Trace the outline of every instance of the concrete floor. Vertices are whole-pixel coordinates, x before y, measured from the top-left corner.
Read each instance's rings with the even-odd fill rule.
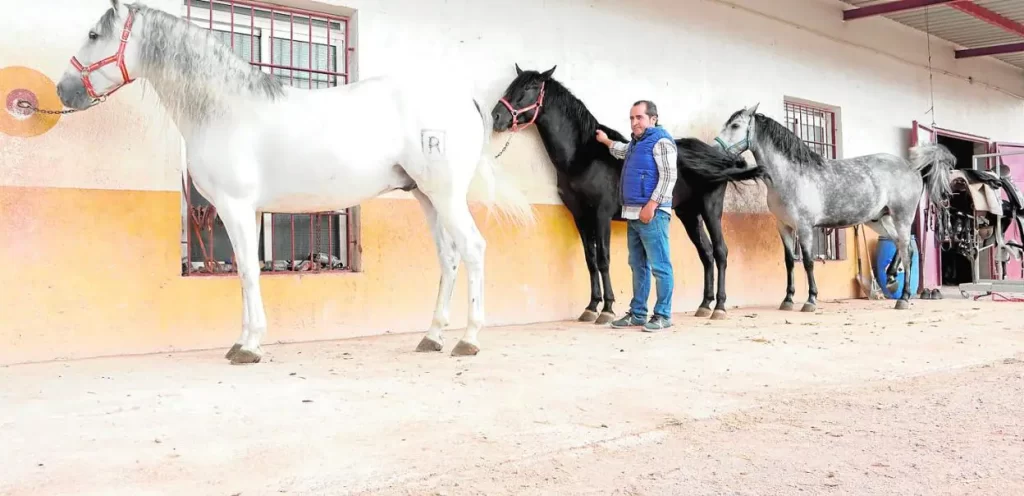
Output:
[[[1024,304],[951,299],[914,301],[911,311],[894,311],[891,301],[823,301],[816,315],[762,308],[734,309],[728,321],[711,321],[678,314],[673,329],[656,335],[567,322],[483,330],[481,355],[468,359],[447,356],[462,330],[449,331],[444,354],[414,354],[419,333],[343,341],[269,346],[263,364],[231,367],[222,357],[224,350],[19,365],[0,368],[0,495],[292,494],[1024,494],[1024,438],[1023,415]]]

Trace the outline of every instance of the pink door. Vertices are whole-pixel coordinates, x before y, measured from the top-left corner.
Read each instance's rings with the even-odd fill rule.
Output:
[[[937,213],[931,204],[926,190],[918,207],[918,213],[914,223],[913,231],[917,238],[920,255],[920,275],[921,279],[919,287],[923,289],[933,289],[941,286],[941,256],[936,236]],[[910,141],[911,148],[921,143],[937,143],[937,136],[934,130],[913,120]]]
[[[1004,165],[1010,169],[1010,175],[1019,190],[1024,191],[1024,155],[1009,155],[996,158],[993,165],[998,164]],[[1006,270],[1006,279],[1024,280],[1024,270],[1020,261],[1011,258],[1007,263]],[[994,145],[996,153],[1017,152],[1024,152],[1024,145],[1012,143],[996,142]],[[1013,223],[1006,232],[1006,240],[1020,243],[1023,238],[1016,223]],[[1001,199],[1005,200],[1008,198],[1004,190],[1001,194]],[[1007,222],[1009,218],[1002,221]]]

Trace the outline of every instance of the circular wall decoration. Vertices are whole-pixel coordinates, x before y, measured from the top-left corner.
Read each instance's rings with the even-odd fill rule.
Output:
[[[46,114],[20,107],[19,102],[30,102],[32,107],[47,110],[61,110],[63,106],[56,92],[56,85],[45,75],[33,69],[20,66],[13,66],[0,69],[0,103],[3,107],[0,111],[0,132],[11,136],[30,137],[41,135],[54,127],[60,118],[60,114]]]

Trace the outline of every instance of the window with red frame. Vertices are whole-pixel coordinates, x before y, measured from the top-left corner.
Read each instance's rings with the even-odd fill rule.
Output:
[[[826,105],[785,98],[784,103],[786,126],[803,140],[810,148],[826,159],[839,159],[837,109]],[[833,229],[815,228],[811,255],[813,260],[842,260],[846,259],[845,229]]]
[[[350,52],[348,45],[349,18],[246,0],[182,0],[182,17],[211,33],[238,55],[286,85],[312,91],[348,83]],[[318,272],[358,270],[358,207],[314,214],[263,213],[259,238],[259,256],[262,273]],[[182,275],[232,274],[236,272],[233,253],[225,228],[210,203],[196,190],[190,178],[186,178],[187,187],[183,200]]]

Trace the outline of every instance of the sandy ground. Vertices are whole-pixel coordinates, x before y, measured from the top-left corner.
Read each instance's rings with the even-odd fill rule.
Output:
[[[342,341],[268,346],[264,364],[230,367],[220,350],[0,367],[0,495],[134,495],[535,494],[1024,494],[1024,304],[956,299],[915,301],[910,312],[891,311],[891,302],[825,301],[815,315],[761,308],[734,309],[728,321],[714,322],[678,315],[672,331],[651,335],[570,322],[484,330],[482,354],[471,359],[447,356],[461,330],[450,331],[444,354],[414,354],[419,334]]]

